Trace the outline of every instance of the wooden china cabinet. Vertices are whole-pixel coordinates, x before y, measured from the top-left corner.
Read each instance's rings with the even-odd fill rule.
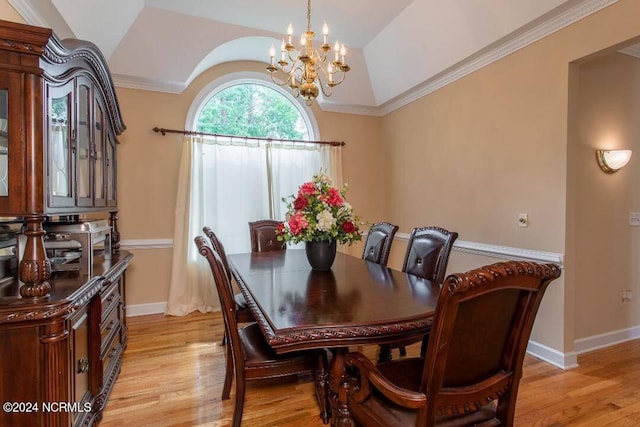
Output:
[[[119,233],[117,227],[117,138],[125,129],[112,81],[105,59],[94,44],[78,40],[59,40],[49,29],[0,21],[0,370],[1,426],[68,426],[91,425],[98,422],[121,366],[121,357],[127,342],[125,294],[125,273],[133,255],[119,249]]]

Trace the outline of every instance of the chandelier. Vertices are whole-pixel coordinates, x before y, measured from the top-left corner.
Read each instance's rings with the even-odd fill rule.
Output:
[[[313,41],[315,34],[311,29],[311,0],[307,1],[307,31],[302,34],[300,40],[300,49],[296,51],[296,47],[292,43],[293,27],[289,24],[287,32],[287,43],[283,38],[281,46],[281,58],[276,64],[275,59],[275,48],[272,44],[270,51],[270,65],[266,68],[270,73],[272,81],[280,86],[288,86],[295,97],[300,96],[305,99],[307,105],[311,105],[313,101],[321,91],[325,97],[331,96],[334,87],[343,82],[350,68],[346,63],[346,48],[336,41],[333,49],[328,41],[328,27],[326,22],[323,27],[323,42],[318,51],[313,46]],[[284,81],[275,77],[277,71],[283,72],[287,77]],[[329,53],[333,50],[334,54]]]

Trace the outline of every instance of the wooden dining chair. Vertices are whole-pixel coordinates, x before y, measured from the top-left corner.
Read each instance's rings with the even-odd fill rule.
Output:
[[[281,250],[286,250],[286,242],[277,240],[276,228],[281,224],[281,221],[269,220],[258,220],[260,221],[249,222],[251,245],[252,252],[263,252]]]
[[[438,284],[443,282],[446,272],[451,251],[458,234],[439,227],[431,226],[413,229],[408,242],[402,271],[424,278]],[[401,356],[406,356],[406,346],[418,342],[420,338],[388,344],[380,346],[379,362],[391,360],[391,350],[398,347]],[[427,335],[422,338],[423,343],[421,354],[425,354]]]
[[[204,233],[207,236],[210,242],[211,246],[219,255],[227,273],[229,282],[232,283],[232,276],[231,271],[223,244],[221,242],[211,228],[206,226],[202,228]],[[238,323],[243,323],[255,321],[254,317],[248,307],[245,298],[241,293],[234,294],[234,300],[236,304],[236,318]]]
[[[236,386],[235,405],[232,426],[237,427],[241,424],[245,395],[246,382],[250,381],[292,376],[298,374],[311,372],[314,377],[318,401],[321,407],[321,417],[324,423],[328,424],[329,416],[327,354],[325,350],[313,350],[276,354],[268,344],[257,323],[253,323],[240,328],[236,319],[236,306],[228,273],[219,254],[208,245],[203,237],[197,236],[195,242],[199,252],[209,263],[220,300],[226,334],[229,340],[226,353],[227,367],[232,366],[233,375],[226,375],[222,392],[222,400],[229,399],[232,380],[235,378]]]
[[[347,392],[348,409],[357,423],[366,426],[447,426],[496,425],[513,426],[517,392],[522,373],[522,365],[534,320],[544,293],[550,283],[561,275],[558,265],[514,261],[494,264],[467,272],[448,276],[441,289],[427,350],[425,357],[399,359],[375,365],[361,353],[349,353],[345,359],[352,375],[344,381]]]
[[[371,226],[367,234],[367,238],[365,242],[362,259],[385,266],[387,265],[393,239],[399,227],[387,222],[379,222]]]

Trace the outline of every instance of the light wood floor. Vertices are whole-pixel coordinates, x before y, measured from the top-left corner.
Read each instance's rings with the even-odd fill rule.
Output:
[[[219,313],[195,314],[183,317],[168,317],[157,315],[128,318],[129,344],[124,356],[123,367],[106,408],[100,427],[141,426],[226,426],[230,424],[233,410],[233,387],[231,398],[223,402],[220,398],[224,374],[224,352],[220,345],[222,333],[222,320]],[[579,356],[579,368],[565,371],[529,356],[525,359],[524,376],[521,383],[516,412],[516,426],[640,426],[640,339]],[[247,391],[242,426],[252,427],[286,426],[290,427],[323,426],[320,420],[311,382],[307,379],[294,382],[249,383]],[[366,346],[363,351],[370,357],[375,357],[375,346]],[[409,355],[415,355],[418,350],[417,345],[409,348]]]

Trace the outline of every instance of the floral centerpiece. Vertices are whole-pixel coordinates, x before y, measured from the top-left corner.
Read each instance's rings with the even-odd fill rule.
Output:
[[[358,226],[359,218],[354,212],[352,207],[345,199],[345,195],[348,188],[345,184],[341,190],[333,187],[330,179],[325,173],[320,173],[313,176],[312,181],[304,183],[300,186],[297,194],[282,199],[287,205],[287,211],[285,221],[281,224],[276,232],[279,240],[293,243],[306,242],[307,257],[312,246],[308,244],[314,242],[323,244],[328,252],[332,251],[335,258],[335,242],[351,244],[355,241],[361,240],[362,235]],[[326,268],[317,268],[313,269],[328,269]],[[313,262],[309,260],[313,267]]]

